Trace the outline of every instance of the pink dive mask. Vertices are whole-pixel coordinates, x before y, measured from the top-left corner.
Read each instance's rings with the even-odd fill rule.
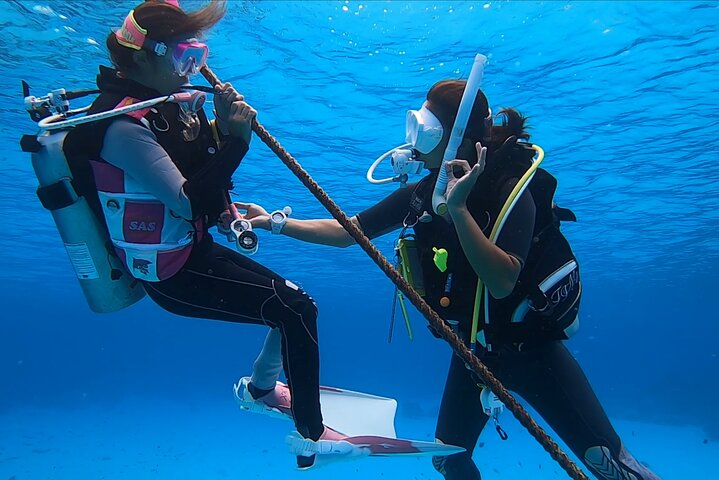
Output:
[[[172,53],[172,58],[176,73],[180,76],[197,74],[204,65],[209,54],[209,49],[207,45],[193,38],[179,42]],[[130,11],[121,28],[115,31],[115,37],[120,45],[137,50],[144,49],[153,52],[158,56],[163,56],[167,54],[168,46],[163,42],[158,42],[147,37],[147,30],[141,27],[134,17],[134,11]]]
[[[197,74],[202,67],[205,66],[207,58],[209,54],[209,49],[207,45],[194,39],[190,39],[178,43],[173,52],[173,61],[176,72],[179,76],[184,76]]]

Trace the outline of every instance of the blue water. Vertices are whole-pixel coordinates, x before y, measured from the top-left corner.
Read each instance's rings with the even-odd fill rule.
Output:
[[[429,86],[443,78],[466,78],[475,52],[489,56],[483,87],[494,110],[512,105],[531,118],[532,139],[548,152],[544,166],[560,180],[556,202],[575,211],[580,222],[563,227],[582,265],[584,288],[581,333],[569,342],[613,420],[695,430],[685,449],[706,465],[691,477],[679,474],[665,478],[716,478],[707,447],[719,441],[716,291],[719,281],[719,5],[715,2],[290,2],[230,1],[226,18],[209,34],[210,64],[220,77],[233,83],[259,112],[259,120],[348,214],[354,214],[388,195],[395,186],[371,186],[364,178],[367,167],[380,153],[403,141],[405,110],[419,107]],[[3,310],[0,330],[0,478],[52,478],[231,478],[233,461],[242,461],[248,421],[258,429],[264,420],[247,420],[233,408],[230,385],[248,372],[265,333],[262,328],[172,317],[147,300],[119,313],[96,316],[87,308],[52,220],[34,196],[37,184],[27,155],[19,151],[19,136],[36,130],[23,108],[20,79],[28,80],[36,96],[57,88],[91,88],[99,63],[108,64],[103,38],[135,4],[131,1],[63,1],[3,0],[0,6],[0,119],[1,162],[0,189],[0,281]],[[400,404],[398,422],[430,439],[449,357],[449,348],[426,333],[423,319],[413,310],[414,342],[398,327],[391,345],[387,340],[393,286],[359,248],[335,250],[262,234],[257,260],[302,285],[319,302],[323,383],[396,397]],[[235,178],[236,198],[278,209],[289,203],[298,218],[326,217],[325,210],[257,137]],[[178,428],[178,418],[214,412],[217,423],[189,422],[173,448],[193,451],[183,462],[169,454],[144,465],[131,450],[139,438],[151,443],[158,414],[181,411],[167,423]],[[219,450],[197,439],[213,437],[218,424],[230,429],[235,443],[226,469],[172,472],[169,465],[199,465]],[[651,446],[625,426],[620,431],[631,448],[642,449],[642,459],[669,472],[684,460]],[[96,413],[128,435],[118,446],[117,429],[99,427],[65,452],[61,446],[74,439],[68,418],[94,425]],[[278,433],[260,451],[283,472],[291,470],[292,460],[285,452],[281,437],[290,424],[274,425]],[[393,463],[378,464],[358,478],[436,478],[430,463],[423,460],[415,477],[403,476]],[[491,456],[482,459],[485,478],[562,478],[532,472],[508,477]],[[102,444],[109,450],[87,472],[68,467],[85,464],[83,453]],[[525,446],[511,451],[512,465],[537,449],[528,438]],[[385,237],[375,243],[389,256],[393,238]],[[336,470],[338,475],[356,474],[359,462]],[[185,0],[183,7],[193,9],[203,2]],[[119,464],[134,464],[133,474],[125,473]],[[540,451],[536,455],[552,467],[552,462]]]

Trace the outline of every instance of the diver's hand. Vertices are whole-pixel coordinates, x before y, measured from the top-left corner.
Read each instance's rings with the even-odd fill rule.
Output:
[[[215,86],[214,106],[218,125],[221,131],[234,137],[243,139],[249,145],[251,138],[251,127],[257,113],[251,106],[244,101],[244,96],[238,93],[230,83],[223,83]]]
[[[257,228],[267,230],[271,229],[269,213],[261,206],[256,204],[250,203],[234,202],[235,206],[240,210],[246,211],[243,216],[243,218],[249,221],[253,228]]]
[[[466,201],[479,176],[484,170],[486,163],[486,156],[487,148],[482,146],[480,142],[477,142],[476,147],[477,151],[478,163],[471,168],[466,160],[456,159],[446,163],[446,172],[449,178],[446,191],[446,196],[447,206],[450,212],[460,210],[466,208]],[[455,170],[461,169],[462,173],[459,177],[455,177]]]

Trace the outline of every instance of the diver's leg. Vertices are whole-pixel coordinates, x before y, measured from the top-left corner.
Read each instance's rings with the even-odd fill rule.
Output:
[[[317,338],[317,308],[311,298],[299,288],[263,266],[236,252],[216,244],[210,240],[203,240],[201,244],[196,246],[188,263],[179,273],[167,280],[155,283],[144,282],[148,294],[154,301],[167,310],[180,315],[245,323],[264,324],[280,330],[282,355],[286,375],[292,390],[292,408],[296,427],[304,437],[317,440],[324,430],[319,401],[319,354]]]
[[[460,358],[453,354],[443,395],[435,433],[436,439],[444,443],[464,447],[467,452],[446,456],[437,456],[433,458],[433,466],[448,480],[480,480],[481,476],[479,470],[472,459],[472,454],[480,434],[489,417],[483,413],[480,397],[480,390],[473,379],[470,372]]]
[[[581,368],[562,342],[557,341],[531,347],[526,351],[518,352],[512,356],[513,388],[530,403],[581,460],[600,480],[659,480],[658,476],[635,460],[624,447]]]
[[[292,411],[298,431],[303,437],[318,440],[324,430],[320,408],[319,395],[319,352],[317,326],[318,311],[315,303],[305,292],[291,282],[276,280],[272,285],[276,295],[262,306],[262,317],[270,323],[277,326],[281,334],[281,355],[285,372],[292,396]]]
[[[283,368],[282,355],[282,336],[281,331],[277,328],[271,328],[267,334],[262,349],[254,363],[250,384],[260,391],[269,391],[274,389],[280,374]]]

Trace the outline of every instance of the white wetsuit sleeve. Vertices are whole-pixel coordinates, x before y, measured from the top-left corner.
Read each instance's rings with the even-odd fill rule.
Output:
[[[178,215],[186,219],[192,219],[192,210],[190,201],[183,189],[186,180],[167,153],[158,142],[156,136],[151,130],[129,119],[121,118],[111,123],[106,132],[101,156],[105,161],[121,169],[131,177],[149,193],[153,195]]]

